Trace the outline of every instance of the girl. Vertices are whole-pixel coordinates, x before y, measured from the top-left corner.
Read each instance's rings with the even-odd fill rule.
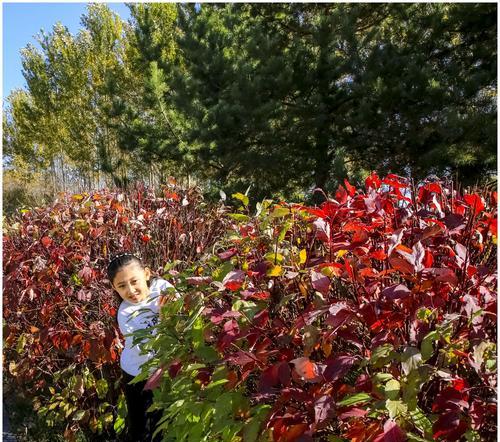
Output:
[[[128,411],[128,433],[130,440],[134,442],[151,441],[151,436],[154,431],[154,423],[151,418],[148,432],[146,410],[152,403],[152,391],[143,391],[146,381],[130,385],[130,381],[141,372],[141,366],[153,357],[152,353],[142,354],[139,345],[133,345],[133,338],[130,334],[137,330],[152,327],[158,322],[159,311],[165,299],[160,294],[167,289],[173,287],[170,283],[160,278],[154,278],[150,284],[151,272],[149,268],[145,267],[140,259],[131,253],[123,253],[112,258],[109,263],[107,269],[108,278],[112,286],[123,300],[118,310],[117,316],[119,328],[125,339],[125,344],[120,359],[120,363],[125,383],[125,393]]]

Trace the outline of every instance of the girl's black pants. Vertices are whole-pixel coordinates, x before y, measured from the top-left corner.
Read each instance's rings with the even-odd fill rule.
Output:
[[[144,389],[146,381],[133,384],[128,384],[134,377],[123,371],[122,372],[123,378],[123,383],[128,412],[127,419],[127,435],[125,440],[128,442],[151,442],[156,425],[161,415],[157,412],[145,413],[152,403],[153,396],[152,391]],[[157,435],[153,442],[161,441],[161,436]]]

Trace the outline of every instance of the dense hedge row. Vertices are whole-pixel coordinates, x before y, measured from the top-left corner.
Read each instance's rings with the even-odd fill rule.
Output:
[[[120,372],[118,364],[121,342],[115,318],[119,300],[113,293],[105,275],[106,264],[111,254],[129,250],[139,254],[156,272],[162,274],[164,262],[183,264],[179,260],[196,260],[222,232],[222,225],[216,208],[207,207],[196,190],[183,191],[173,182],[163,188],[160,197],[149,189],[138,188],[128,194],[105,191],[88,194],[62,196],[53,206],[22,212],[5,227],[3,242],[4,278],[3,283],[4,359],[8,377],[13,377],[21,389],[32,397],[35,409],[45,417],[49,426],[62,427],[70,440],[81,427],[93,433],[92,440],[107,439],[114,429],[121,432],[123,424],[119,382]]]
[[[225,246],[216,254],[206,255],[203,260],[177,278],[177,289],[185,293],[184,300],[166,306],[167,316],[150,345],[158,350],[158,359],[151,364],[160,367],[148,383],[156,390],[156,406],[164,411],[161,427],[165,441],[197,440],[356,441],[494,440],[496,434],[496,241],[497,233],[496,194],[461,193],[434,180],[415,186],[401,177],[391,175],[382,180],[373,173],[366,181],[366,191],[359,190],[347,183],[319,207],[264,201],[250,217],[246,196],[236,195],[242,204],[241,210],[228,216],[234,221],[219,244]]]
[[[263,201],[252,214],[246,195],[234,194],[241,207],[233,214],[222,208],[207,207],[196,193],[166,185],[160,198],[142,188],[126,196],[107,192],[63,198],[52,207],[23,213],[4,233],[4,351],[6,374],[32,395],[35,407],[52,425],[60,425],[70,441],[80,429],[92,433],[91,440],[108,438],[123,427],[117,360],[121,345],[114,318],[118,300],[111,292],[103,273],[109,254],[119,250],[136,250],[161,274],[173,282],[183,298],[165,305],[165,315],[147,344],[158,352],[147,368],[158,368],[148,383],[164,416],[159,427],[166,441],[309,441],[313,440],[358,441],[494,440],[496,436],[496,273],[497,193],[463,193],[437,180],[415,185],[394,174],[381,179],[374,173],[366,179],[366,190],[357,189],[348,182],[319,207]]]

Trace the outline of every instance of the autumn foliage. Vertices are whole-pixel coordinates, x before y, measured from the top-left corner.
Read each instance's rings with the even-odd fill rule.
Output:
[[[177,288],[185,293],[184,301],[166,307],[170,319],[164,320],[152,342],[159,350],[158,369],[148,386],[158,389],[157,403],[165,415],[159,431],[164,431],[165,440],[201,440],[201,434],[209,440],[273,440],[279,442],[325,440],[363,442],[444,440],[493,440],[496,436],[496,287],[497,193],[459,192],[443,182],[429,181],[415,185],[400,176],[390,175],[381,180],[375,173],[367,178],[364,192],[347,183],[319,207],[264,201],[251,217],[246,196],[236,193],[242,209],[229,215],[233,223],[213,254],[176,279]]]
[[[139,250],[184,296],[165,305],[163,318],[148,343],[158,354],[145,369],[156,368],[146,385],[155,392],[155,404],[164,414],[158,430],[166,440],[276,441],[281,442],[323,440],[365,442],[492,440],[496,437],[497,192],[459,191],[450,184],[435,180],[417,184],[393,174],[381,179],[374,172],[366,179],[364,191],[347,182],[317,207],[264,200],[251,211],[247,195],[234,194],[239,207],[231,213],[204,206],[198,197],[167,187],[161,199],[144,191],[126,197],[107,193],[74,196],[50,208],[24,213],[4,236],[4,309],[7,369],[20,385],[33,393],[38,409],[67,423],[68,436],[79,427],[99,432],[117,422],[117,358],[120,348],[113,317],[117,304],[102,275],[109,251],[120,249]]]
[[[207,208],[198,191],[180,189],[173,181],[163,188],[159,195],[140,186],[127,194],[105,191],[88,194],[62,195],[53,206],[23,212],[4,227],[3,248],[3,270],[4,365],[8,378],[17,381],[17,388],[32,396],[35,409],[46,418],[48,424],[64,428],[70,440],[81,427],[93,433],[92,441],[120,429],[124,425],[119,412],[120,379],[119,358],[121,343],[115,317],[119,299],[111,290],[105,272],[110,254],[126,251],[137,253],[157,273],[162,272],[164,263],[196,259],[222,231],[215,209]]]

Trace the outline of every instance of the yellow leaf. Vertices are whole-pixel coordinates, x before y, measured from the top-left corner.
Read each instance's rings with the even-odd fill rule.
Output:
[[[348,251],[349,250],[342,249],[337,252],[336,257],[338,259],[344,256]]]
[[[302,249],[299,254],[299,259],[300,264],[304,264],[306,261],[307,257],[307,253],[305,249]]]
[[[232,197],[241,201],[245,207],[248,206],[249,202],[249,200],[247,196],[243,194],[238,192],[233,194]]]
[[[329,357],[330,353],[331,355],[332,347],[333,347],[331,343],[324,341],[322,345],[322,349],[326,357]]]
[[[274,265],[274,266],[270,268],[267,272],[267,276],[274,277],[281,276],[282,272],[282,266],[280,265]]]

